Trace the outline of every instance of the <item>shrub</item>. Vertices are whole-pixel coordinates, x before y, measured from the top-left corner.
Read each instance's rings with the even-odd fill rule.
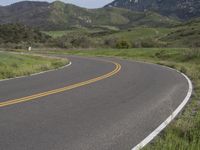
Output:
[[[181,66],[180,71],[181,72],[185,74],[187,73],[187,69],[183,66]]]
[[[104,40],[104,45],[109,47],[114,48],[116,47],[117,43],[118,40],[115,38],[109,38]]]
[[[142,41],[141,44],[141,46],[145,48],[149,48],[156,47],[156,44],[151,40],[145,40],[147,41]]]
[[[62,36],[64,37],[57,38],[55,41],[51,41],[54,42],[56,47],[65,48],[72,48],[73,47],[72,44],[71,44],[66,36]]]
[[[28,27],[24,25],[16,24],[2,24],[4,25],[0,25],[0,43],[16,43],[25,42],[29,43],[36,42],[42,42],[42,43],[50,39],[50,36],[46,35],[47,34],[42,33],[38,30]]]
[[[167,54],[165,50],[161,50],[155,53],[155,57],[161,59],[165,59],[170,57],[168,53]]]
[[[88,48],[92,46],[93,45],[92,41],[89,37],[85,36],[80,36],[82,37],[79,37],[75,39],[72,40],[71,43],[73,46],[73,47],[80,48]]]
[[[83,33],[70,33],[58,38],[54,41],[55,45],[56,46],[62,48],[88,48],[96,44],[94,42],[88,35],[84,35]]]
[[[132,44],[132,48],[141,48],[142,47],[141,42],[142,41],[133,41]]]
[[[129,42],[128,42],[124,40],[120,41],[118,41],[116,45],[116,48],[123,49],[127,49],[131,47]]]
[[[194,59],[195,58],[199,58],[200,56],[200,48],[190,48],[192,49],[185,50],[183,54],[184,55],[184,59],[187,60]]]

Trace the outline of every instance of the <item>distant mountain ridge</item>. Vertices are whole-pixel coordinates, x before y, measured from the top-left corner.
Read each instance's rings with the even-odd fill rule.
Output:
[[[142,11],[140,12],[149,11],[154,11],[160,14],[167,16],[175,17],[180,19],[183,20],[188,20],[192,18],[199,17],[200,17],[200,0],[116,0],[111,3],[105,6],[106,7],[113,7],[124,8],[129,9],[135,11]]]
[[[70,4],[66,4],[60,1],[56,1],[52,3],[44,2],[22,1],[24,2],[19,2],[8,6],[0,7],[0,24],[15,23],[20,23],[31,26],[39,28],[43,30],[63,30],[68,28],[77,27],[83,27],[106,26],[114,26],[120,28],[132,26],[170,26],[177,23],[176,21],[152,12],[136,12],[124,9],[118,8],[112,8],[90,9],[83,8]]]

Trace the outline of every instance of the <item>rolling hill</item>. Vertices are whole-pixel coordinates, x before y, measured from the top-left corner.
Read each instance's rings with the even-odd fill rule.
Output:
[[[178,26],[172,31],[165,36],[160,39],[163,41],[168,42],[168,44],[174,47],[193,47],[200,47],[200,42],[199,44],[200,38],[200,18],[198,18],[190,21]]]
[[[153,12],[138,12],[120,8],[110,8],[90,9],[82,8],[74,5],[68,4],[58,1],[51,3],[44,2],[40,2],[22,1],[24,2],[19,2],[8,6],[0,7],[0,24],[15,23],[21,23],[30,26],[39,28],[43,30],[63,30],[68,29],[74,27],[87,27],[102,26],[106,26],[122,28],[136,26],[171,26],[178,23],[177,21],[168,18]]]

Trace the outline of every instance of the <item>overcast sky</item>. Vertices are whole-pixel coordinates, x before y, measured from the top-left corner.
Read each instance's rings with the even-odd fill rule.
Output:
[[[82,7],[91,8],[98,8],[103,6],[113,1],[114,0],[60,0],[66,3],[71,3]],[[23,1],[21,0],[0,0],[0,5],[8,5],[16,2]],[[56,0],[33,0],[36,1],[45,1],[52,2]]]

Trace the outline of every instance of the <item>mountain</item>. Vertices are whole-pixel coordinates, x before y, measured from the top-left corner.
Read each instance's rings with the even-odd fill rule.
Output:
[[[137,12],[120,8],[112,8],[90,9],[83,8],[70,4],[66,4],[60,1],[56,1],[52,3],[44,2],[40,2],[22,1],[24,2],[19,2],[8,6],[0,7],[0,24],[15,23],[21,23],[30,26],[39,28],[43,30],[62,30],[74,27],[82,27],[105,26],[114,26],[120,28],[128,27],[133,26],[169,26],[177,24],[177,21],[168,18],[153,12]]]
[[[2,7],[0,9],[0,24],[17,23],[22,23],[27,25],[36,26],[40,26],[40,25],[45,23],[45,22],[44,18],[48,17],[48,13],[43,13],[48,11],[48,5],[50,4],[43,2],[29,2],[23,1],[25,2],[21,2],[13,4],[8,6]]]
[[[188,20],[192,18],[199,17],[200,17],[200,0],[116,0],[111,3],[105,6],[106,7],[114,7],[130,9],[130,10],[143,12],[148,11],[154,11],[161,14],[162,15],[179,18],[179,19],[184,20]]]

